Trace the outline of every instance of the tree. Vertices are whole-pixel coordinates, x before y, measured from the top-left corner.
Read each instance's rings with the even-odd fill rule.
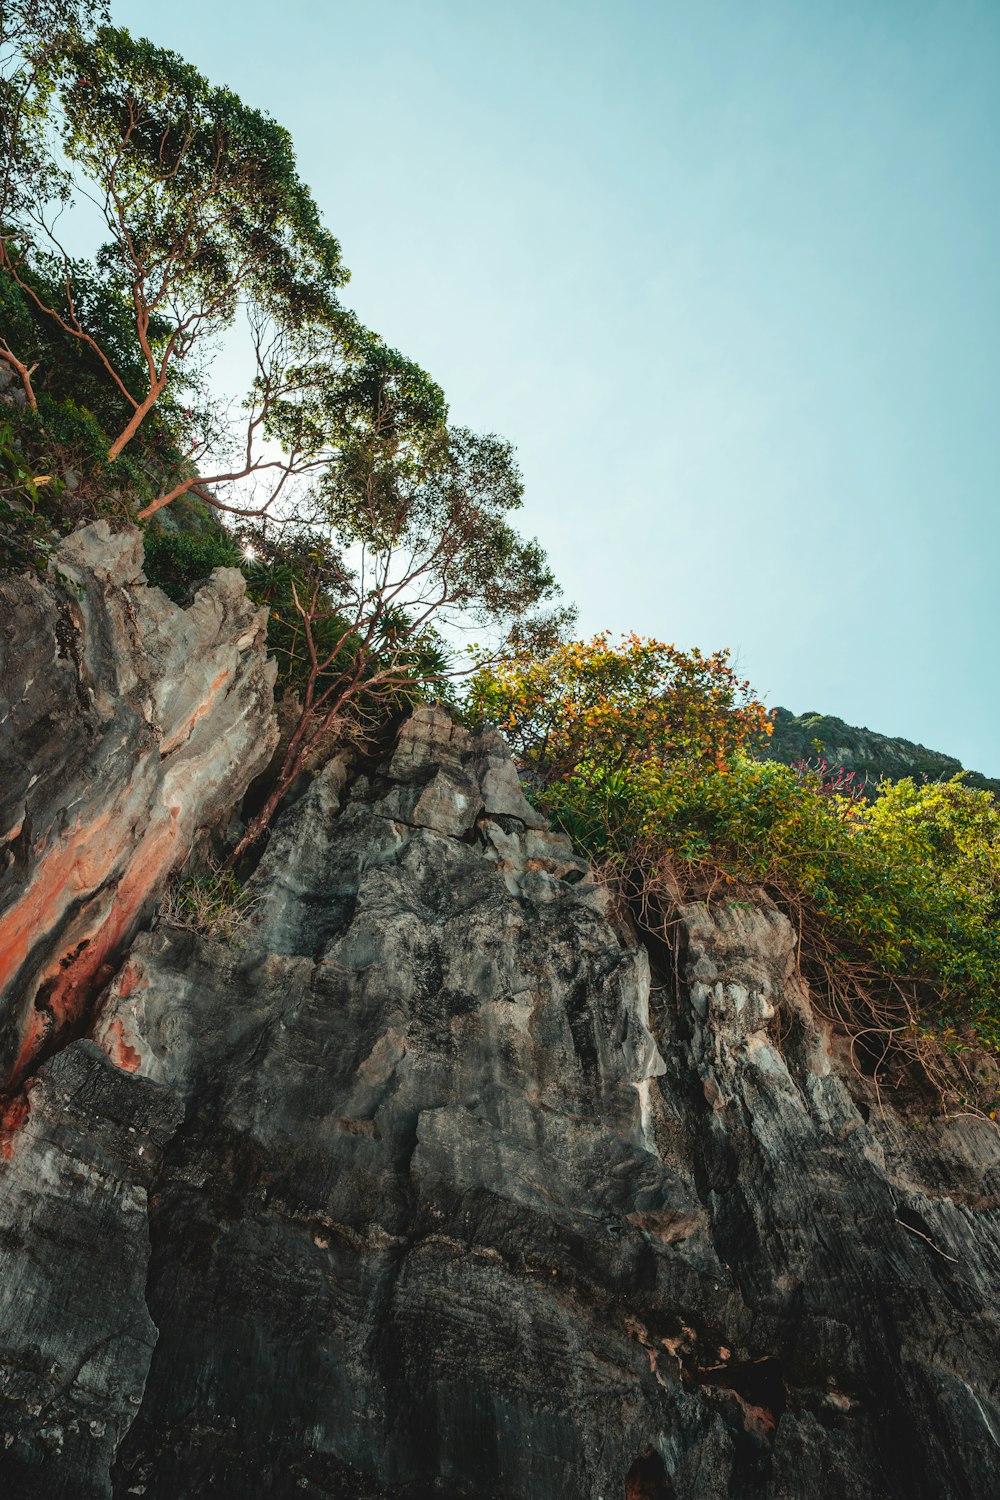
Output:
[[[372,716],[457,670],[441,659],[442,630],[473,621],[506,631],[557,590],[539,546],[518,536],[506,517],[521,504],[522,484],[509,444],[497,437],[444,426],[441,395],[418,367],[377,344],[362,369],[332,394],[342,440],[337,459],[326,475],[325,516],[350,561],[322,555],[291,588],[298,623],[290,651],[301,665],[301,703],[274,786],[230,857],[233,865],[261,838],[314,745],[351,714]]]
[[[501,729],[522,765],[542,786],[576,776],[603,775],[651,761],[695,760],[721,766],[749,741],[769,731],[765,709],[731,668],[727,651],[704,655],[630,633],[616,646],[606,632],[586,641],[562,642],[540,653],[529,645],[501,664],[484,669],[471,682],[468,709],[473,722],[491,721]]]
[[[146,520],[189,490],[221,510],[266,520],[256,533],[268,577],[248,581],[273,609],[286,683],[301,692],[300,706],[274,787],[232,859],[260,837],[321,735],[378,717],[453,671],[441,632],[477,620],[502,633],[556,589],[541,549],[518,535],[507,518],[521,503],[522,486],[509,443],[448,425],[444,394],[423,370],[356,323],[336,297],[346,279],[339,248],[298,177],[289,137],[273,121],[212,85],[175,55],[109,26],[70,26],[49,47],[37,30],[43,7],[73,0],[18,0],[28,20],[17,41],[31,72],[29,129],[11,146],[11,188],[0,223],[0,307],[29,356],[9,345],[5,356],[46,436],[54,414],[88,445],[104,429],[111,486],[129,464],[155,488],[136,514]],[[244,317],[253,367],[238,430],[230,411],[202,398],[206,355]],[[57,401],[36,394],[35,366],[53,346],[65,365],[68,350],[85,355],[85,379],[101,382],[87,409],[74,404],[75,376]],[[88,202],[106,236],[93,262],[74,258],[59,225],[64,209]],[[276,552],[268,527],[275,501],[293,499],[278,518],[287,530]]]
[[[118,459],[178,377],[196,381],[213,342],[245,315],[253,354],[253,374],[238,445],[224,410],[189,416],[180,440],[177,477],[141,513],[146,516],[191,488],[222,509],[262,511],[282,493],[291,477],[316,471],[322,435],[312,422],[293,416],[309,386],[332,377],[360,332],[338,303],[337,292],[347,279],[336,239],[323,227],[313,199],[298,177],[289,135],[269,117],[244,105],[230,90],[213,86],[176,55],[107,25],[89,36],[78,27],[65,28],[51,46],[36,31],[47,7],[34,6],[16,37],[20,54],[29,58],[30,84],[22,80],[23,116],[32,130],[7,135],[5,211],[0,225],[0,266],[38,313],[88,350],[117,396],[118,420],[109,430],[108,459]],[[60,230],[60,214],[86,199],[107,235],[93,268],[73,257]],[[137,359],[117,348],[89,318],[88,280],[96,274],[104,294],[128,308]],[[251,506],[226,504],[213,489],[255,477],[273,481]],[[36,406],[32,367],[9,346],[0,352],[21,380],[29,405]],[[65,170],[55,166],[55,148],[43,149],[45,130],[58,133]],[[206,476],[198,472],[207,454],[221,447],[223,462]],[[277,430],[296,432],[292,450],[280,453],[273,439]]]
[[[320,474],[333,458],[336,433],[325,422],[326,393],[338,386],[345,370],[363,346],[379,342],[376,336],[362,332],[345,314],[334,328],[313,322],[294,329],[253,306],[246,313],[254,375],[237,422],[229,411],[202,409],[196,421],[190,421],[177,476],[136,513],[139,520],[147,520],[176,498],[190,491],[217,509],[245,517],[266,515],[280,498],[302,502],[302,486]],[[204,473],[207,459],[215,463]]]
[[[39,199],[58,200],[65,190],[65,180],[47,148],[44,125],[51,91],[50,73],[53,60],[90,31],[105,15],[104,6],[91,0],[8,0],[0,9],[0,236],[12,227],[19,212],[28,211]],[[29,407],[37,407],[32,381],[35,367],[20,358],[8,341],[10,331],[6,322],[0,340],[0,359],[17,376]]]
[[[95,26],[108,19],[104,0],[6,0],[0,11],[0,224],[5,223],[14,206],[24,207],[27,196],[44,185],[47,197],[55,191],[59,172],[40,139],[51,82],[50,69],[54,60],[94,31]]]

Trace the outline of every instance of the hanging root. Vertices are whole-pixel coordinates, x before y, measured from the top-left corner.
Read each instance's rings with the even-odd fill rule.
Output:
[[[1000,1059],[978,1042],[971,1024],[956,1020],[945,999],[923,980],[889,975],[862,952],[844,952],[844,940],[805,897],[776,880],[753,885],[732,876],[712,860],[682,860],[651,848],[643,839],[620,839],[594,864],[595,876],[609,889],[616,915],[670,956],[675,990],[679,987],[679,932],[682,908],[690,903],[759,902],[762,894],[789,917],[797,933],[797,962],[815,1010],[844,1041],[852,1069],[872,1087],[880,1112],[890,1091],[894,1108],[916,1115],[970,1115],[1000,1124]]]

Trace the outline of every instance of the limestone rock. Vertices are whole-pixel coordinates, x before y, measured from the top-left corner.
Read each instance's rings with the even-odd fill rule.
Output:
[[[42,1069],[0,1179],[0,1392],[0,1490],[21,1497],[317,1497],[527,1500],[982,1500],[1000,1492],[998,1341],[1000,1148],[988,1122],[955,1119],[912,1132],[843,1069],[796,970],[793,929],[767,902],[686,908],[668,971],[651,976],[647,955],[607,918],[585,866],[531,814],[497,749],[422,708],[383,764],[361,778],[334,761],[281,817],[256,876],[256,925],[235,947],[162,924],[137,939],[92,1032]],[[148,1253],[137,1205],[148,1194]]]
[[[218,569],[185,610],[143,580],[141,536],[133,528],[116,534],[102,520],[64,539],[45,578],[31,575],[0,582],[0,1084],[17,1081],[51,1040],[78,1022],[88,999],[107,977],[168,874],[184,862],[198,833],[228,816],[252,777],[266,763],[275,739],[271,708],[274,668],[264,655],[265,614],[248,603],[238,569]]]
[[[143,1301],[148,1258],[147,1190],[155,1175],[161,1142],[172,1135],[183,1115],[177,1098],[115,1067],[91,1041],[77,1041],[46,1064],[32,1081],[27,1119],[6,1141],[0,1188],[0,1470],[4,1495],[74,1496],[109,1494],[107,1477],[116,1450],[139,1408],[157,1331]],[[11,1331],[17,1330],[16,1357],[11,1357]]]

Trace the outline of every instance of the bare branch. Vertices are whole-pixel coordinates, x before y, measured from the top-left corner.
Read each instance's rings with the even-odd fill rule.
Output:
[[[29,367],[22,362],[13,352],[5,339],[0,338],[0,358],[9,365],[21,381],[27,405],[33,410],[37,411],[37,402],[32,384],[31,378],[37,368],[37,362]]]

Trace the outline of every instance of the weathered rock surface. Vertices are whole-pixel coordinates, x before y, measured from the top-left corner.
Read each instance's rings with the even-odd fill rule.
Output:
[[[797,975],[791,926],[775,910],[734,905],[685,911],[675,970],[650,996],[650,967],[565,843],[537,826],[498,739],[469,737],[435,710],[419,710],[378,772],[350,783],[334,762],[281,819],[254,880],[259,896],[253,931],[236,947],[162,925],[137,940],[92,1032],[42,1067],[0,1177],[0,1492],[18,1497],[425,1497],[580,1500],[675,1496],[685,1500],[983,1500],[1000,1493],[1000,1150],[993,1127],[976,1120],[937,1122],[916,1133],[866,1099],[864,1081],[843,1075]]]
[[[105,967],[131,938],[164,878],[185,860],[197,835],[229,814],[274,747],[276,735],[271,707],[274,670],[264,654],[265,613],[249,605],[238,569],[218,569],[184,610],[142,579],[142,541],[135,529],[115,534],[100,521],[64,539],[48,574],[0,581],[0,1085],[18,1082],[45,1047],[78,1019]]]
[[[17,1131],[0,1186],[0,1490],[5,1496],[106,1495],[109,1469],[140,1404],[157,1332],[145,1306],[144,1291],[149,1248],[147,1192],[157,1167],[159,1148],[182,1121],[180,1101],[113,1066],[92,1042],[78,1041],[48,1062],[30,1087],[30,1113]]]

